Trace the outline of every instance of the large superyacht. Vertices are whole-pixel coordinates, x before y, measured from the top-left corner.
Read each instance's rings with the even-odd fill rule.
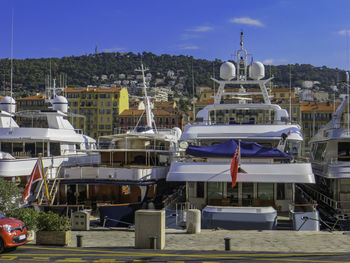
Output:
[[[299,197],[296,193],[296,184],[314,184],[315,180],[310,163],[301,157],[301,148],[303,140],[299,125],[291,123],[288,112],[277,105],[271,103],[266,86],[273,78],[265,79],[265,69],[261,62],[248,61],[249,55],[243,47],[243,33],[241,33],[240,48],[235,55],[236,61],[223,63],[220,68],[220,76],[221,80],[213,79],[219,86],[214,98],[214,104],[205,107],[196,114],[196,123],[186,126],[180,140],[182,155],[177,161],[172,162],[167,180],[173,182],[185,182],[186,188],[185,197],[189,207],[196,208],[202,210],[202,227],[214,228],[219,227],[230,229],[276,229],[277,214],[288,213],[299,201]],[[230,95],[240,103],[222,104],[222,98]],[[263,96],[263,103],[244,103],[251,101],[251,96]],[[227,87],[238,86],[238,92],[229,92]],[[238,170],[235,175],[233,156],[239,164]],[[260,92],[252,92],[248,90],[252,87],[260,87]]]
[[[345,97],[342,102],[334,113],[331,120],[326,126],[322,128],[310,139],[312,168],[316,178],[316,185],[304,185],[303,188],[309,194],[319,203],[319,210],[322,218],[335,228],[350,230],[350,137],[350,133],[349,122],[345,116],[349,111],[349,102],[348,97]],[[349,85],[349,76],[347,72],[347,85]]]
[[[68,110],[68,102],[66,98],[55,94],[48,102],[52,104],[52,109],[41,111],[28,111],[16,112],[16,101],[10,96],[3,97],[0,103],[0,177],[14,178],[19,184],[24,184],[27,178],[31,173],[40,155],[42,156],[43,167],[46,171],[47,178],[55,178],[59,167],[66,166],[100,163],[100,158],[98,154],[91,153],[87,153],[87,150],[96,149],[96,141],[88,136],[75,129],[66,118]],[[23,119],[29,119],[29,125],[18,125],[14,118],[16,116]],[[33,121],[40,117],[41,122]]]
[[[101,163],[97,166],[89,166],[73,167],[65,169],[60,183],[67,185],[68,191],[65,193],[61,191],[55,202],[62,203],[75,204],[99,210],[100,222],[108,226],[127,226],[133,223],[135,210],[142,208],[162,208],[163,191],[168,191],[165,179],[169,169],[171,161],[178,153],[178,141],[182,133],[179,128],[165,129],[160,129],[156,127],[150,99],[147,94],[147,85],[144,74],[145,68],[141,65],[143,80],[141,87],[143,89],[145,110],[141,116],[136,126],[124,132],[99,137],[99,149],[91,151],[101,154]]]

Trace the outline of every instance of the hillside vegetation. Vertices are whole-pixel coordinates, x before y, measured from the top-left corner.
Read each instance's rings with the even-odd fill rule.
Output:
[[[193,68],[193,74],[194,86],[205,85],[212,86],[211,76],[219,77],[219,68],[222,62],[221,60],[210,61],[203,59],[195,59],[190,56],[178,55],[180,56],[162,55],[159,56],[152,53],[145,52],[141,54],[129,53],[104,53],[57,58],[26,59],[13,61],[14,68],[14,91],[31,94],[30,93],[43,91],[45,87],[45,80],[50,71],[51,64],[51,75],[59,80],[60,74],[66,74],[68,85],[77,86],[95,85],[112,83],[117,80],[120,73],[129,74],[135,74],[135,69],[139,67],[141,62],[150,69],[153,79],[165,77],[168,70],[173,70],[177,76],[181,76],[185,77],[185,89],[189,95],[192,93],[192,66]],[[289,84],[289,75],[290,69],[292,76],[292,86],[300,86],[303,80],[319,81],[321,90],[328,90],[331,85],[335,85],[346,78],[343,70],[324,67],[316,67],[306,64],[296,65],[265,66],[266,77],[274,75],[274,84],[280,87],[287,87]],[[5,86],[9,86],[10,78],[10,59],[0,59],[0,77],[2,92]],[[100,76],[107,75],[109,79],[101,81]]]

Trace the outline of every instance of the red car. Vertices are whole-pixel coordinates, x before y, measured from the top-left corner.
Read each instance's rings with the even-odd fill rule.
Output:
[[[28,242],[27,239],[27,230],[23,222],[20,220],[14,218],[8,217],[3,216],[5,215],[0,214],[0,253],[2,253],[6,250],[12,250],[16,249],[16,247],[24,244]]]

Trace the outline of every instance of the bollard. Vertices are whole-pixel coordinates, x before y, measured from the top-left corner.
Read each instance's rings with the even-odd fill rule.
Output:
[[[232,239],[228,238],[224,238],[225,242],[225,251],[229,251],[230,249],[230,240]]]
[[[150,249],[156,249],[157,247],[157,237],[149,237],[150,241]]]
[[[78,235],[76,236],[77,238],[77,247],[82,247],[82,240],[83,236],[82,235]]]

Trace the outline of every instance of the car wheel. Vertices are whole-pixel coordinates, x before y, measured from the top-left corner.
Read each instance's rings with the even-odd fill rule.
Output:
[[[1,237],[0,240],[0,253],[3,253],[5,249],[3,240],[2,239]]]

